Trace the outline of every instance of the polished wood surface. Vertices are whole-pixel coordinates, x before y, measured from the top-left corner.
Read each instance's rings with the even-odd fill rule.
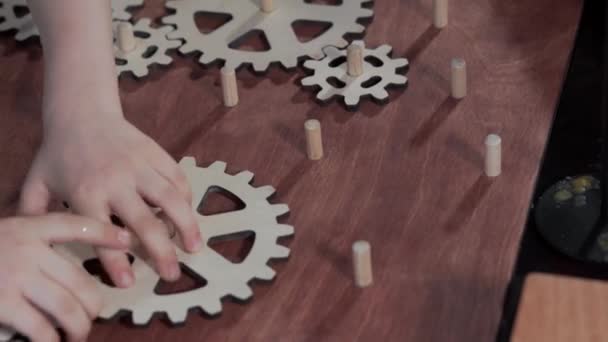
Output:
[[[533,274],[527,277],[524,287],[512,336],[512,342],[534,342],[541,341],[564,342],[596,342],[605,341],[608,335],[608,316],[605,311],[608,306],[608,282],[543,274]]]
[[[171,340],[232,341],[491,341],[496,335],[505,291],[513,266],[540,160],[563,81],[582,6],[581,0],[481,0],[451,1],[449,26],[441,32],[432,27],[432,0],[380,0],[375,2],[375,20],[367,27],[366,44],[371,47],[385,43],[394,46],[394,55],[410,58],[409,89],[391,91],[391,102],[384,106],[365,101],[357,112],[349,112],[336,102],[323,107],[314,102],[314,94],[298,86],[302,71],[287,72],[275,67],[264,77],[243,69],[239,71],[240,104],[231,110],[223,107],[218,68],[199,67],[192,56],[179,56],[171,68],[157,69],[146,80],[120,79],[126,117],[175,156],[193,155],[205,166],[216,160],[227,161],[229,173],[247,169],[256,174],[255,185],[273,184],[278,190],[276,201],[290,204],[292,211],[286,222],[296,227],[296,237],[285,242],[293,250],[290,260],[273,265],[279,274],[272,284],[254,284],[254,297],[247,305],[226,301],[220,318],[210,319],[192,311],[183,327],[171,327],[158,318],[145,328],[133,328],[125,320],[96,324],[90,341],[164,341]],[[41,53],[35,41],[18,45],[6,34],[0,40],[0,163],[0,203],[4,214],[10,214],[18,195],[19,188],[40,139]],[[368,240],[373,248],[374,286],[358,290],[353,283],[350,248],[354,240]],[[483,175],[483,141],[488,133],[499,133],[503,141],[503,173],[494,180]],[[315,162],[307,160],[303,122],[311,117],[322,121],[325,158]],[[450,60],[459,56],[467,61],[469,83],[468,96],[459,102],[450,98]],[[154,0],[136,14],[158,18],[165,13],[161,0]]]

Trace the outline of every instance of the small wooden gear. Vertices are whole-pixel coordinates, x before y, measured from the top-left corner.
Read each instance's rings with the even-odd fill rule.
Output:
[[[31,14],[29,11],[26,0],[0,0],[0,32],[12,30],[18,30],[15,36],[15,40],[22,41],[32,37],[39,36],[38,28],[35,25]],[[132,14],[128,12],[129,8],[142,5],[145,0],[111,0],[112,12],[112,18],[118,20],[129,20]]]
[[[306,87],[315,87],[320,88],[316,98],[321,101],[328,101],[336,96],[344,97],[344,103],[350,108],[358,105],[361,97],[370,96],[379,101],[384,101],[388,100],[389,95],[386,89],[391,86],[407,86],[408,78],[400,74],[399,70],[408,67],[408,60],[404,58],[394,59],[390,58],[392,47],[388,45],[383,45],[375,49],[363,48],[363,73],[358,76],[350,76],[348,72],[347,57],[347,49],[341,50],[333,46],[326,47],[324,51],[326,56],[319,60],[309,60],[304,63],[305,68],[313,71],[312,75],[302,79],[301,84]]]
[[[180,41],[168,40],[165,36],[174,29],[169,26],[164,26],[156,28],[151,27],[151,20],[147,18],[143,18],[136,23],[133,28],[135,43],[132,49],[128,51],[123,51],[115,42],[114,51],[116,62],[117,75],[128,72],[132,72],[137,77],[145,77],[149,72],[149,67],[155,64],[168,65],[172,62],[172,58],[166,52],[181,45]],[[115,22],[115,32],[116,32],[121,22]]]
[[[269,280],[274,279],[275,271],[266,264],[271,259],[287,258],[290,250],[276,242],[279,237],[289,236],[293,234],[293,227],[277,223],[277,218],[289,211],[286,204],[270,204],[267,199],[276,191],[272,186],[265,186],[256,188],[251,185],[253,173],[246,171],[233,175],[225,173],[226,163],[216,162],[205,168],[196,166],[194,158],[184,158],[179,164],[185,171],[193,192],[193,203],[195,211],[207,193],[221,188],[238,197],[245,205],[244,209],[213,215],[198,215],[199,225],[203,239],[221,239],[242,238],[244,234],[255,234],[254,244],[246,258],[241,263],[232,263],[212,249],[207,247],[195,254],[184,253],[178,236],[174,238],[179,261],[192,272],[205,279],[208,283],[203,287],[188,291],[166,295],[156,295],[154,289],[160,278],[146,259],[145,253],[136,249],[131,252],[135,259],[132,265],[137,281],[132,288],[124,289],[114,288],[99,282],[100,289],[103,295],[105,306],[99,316],[108,320],[121,310],[131,310],[134,324],[141,325],[146,324],[155,312],[165,312],[173,324],[185,321],[189,308],[200,308],[208,314],[213,315],[220,313],[222,309],[221,299],[228,296],[243,300],[249,299],[253,292],[248,284],[252,279]],[[94,250],[89,246],[78,244],[71,244],[55,247],[72,260],[80,264],[95,257]]]

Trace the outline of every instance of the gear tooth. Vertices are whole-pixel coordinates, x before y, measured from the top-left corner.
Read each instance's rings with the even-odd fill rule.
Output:
[[[272,258],[285,258],[289,257],[290,253],[290,249],[284,246],[280,245],[277,245],[273,247],[272,254]]]
[[[252,172],[248,171],[243,171],[239,173],[235,176],[238,177],[242,181],[248,183],[253,179],[254,175]]]
[[[183,168],[190,167],[196,167],[196,161],[194,157],[188,156],[182,158],[179,163],[179,166]]]
[[[391,84],[401,85],[407,83],[407,77],[406,77],[402,75],[395,75],[391,80]]]
[[[371,91],[371,95],[378,100],[385,100],[389,95],[387,91],[383,88],[380,88],[376,90],[372,92]]]
[[[398,58],[400,59],[396,59],[392,62],[396,69],[397,68],[401,68],[406,66],[410,63],[409,62],[407,59],[403,58]]]
[[[276,189],[273,187],[269,185],[265,186],[257,188],[257,192],[261,195],[259,196],[262,197],[265,199],[266,199],[271,196],[276,192]]]
[[[152,313],[147,311],[141,310],[135,310],[137,311],[132,311],[132,320],[135,325],[145,325],[150,321],[152,314]]]
[[[184,43],[179,49],[179,51],[185,54],[187,54],[193,52],[195,49],[193,45],[192,44]]]
[[[336,42],[336,46],[340,48],[344,48],[349,44],[348,41],[342,38],[341,38]]]
[[[359,103],[360,97],[358,96],[352,95],[348,95],[350,96],[344,96],[344,101],[347,106],[355,106]]]
[[[375,49],[375,52],[379,54],[386,55],[390,54],[392,52],[392,48],[390,45],[384,44]]]
[[[207,54],[204,53],[200,56],[199,61],[199,62],[206,65],[207,64],[209,64],[216,60],[212,55],[207,53]]]
[[[165,65],[169,65],[173,61],[171,57],[165,54],[164,54],[160,56],[159,55],[156,62],[159,64]]]
[[[316,84],[314,75],[309,77],[304,78],[301,80],[301,84],[305,86],[311,86]]]
[[[166,45],[167,43],[167,49],[175,49],[180,47],[183,43],[181,40],[167,40]]]
[[[252,290],[251,289],[248,285],[243,285],[245,286],[235,286],[231,291],[232,296],[238,299],[243,301],[249,299],[253,294]]]
[[[288,225],[280,224],[276,226],[276,232],[278,236],[279,237],[283,237],[290,236],[294,234],[294,227],[290,225]]]
[[[359,10],[359,14],[358,18],[368,18],[373,16],[373,10],[366,8],[362,8]]]
[[[214,315],[219,314],[222,310],[222,305],[220,300],[216,300],[210,300],[200,306],[203,311],[210,315]]]
[[[272,280],[276,276],[276,272],[271,268],[269,266],[265,265],[265,266],[259,269],[256,273],[255,279],[256,278],[261,280],[265,280],[269,281]]]
[[[136,26],[141,26],[141,27],[146,29],[151,27],[151,19],[147,18],[141,18],[136,24]]]
[[[264,62],[254,63],[253,64],[253,69],[257,72],[262,72],[266,71],[269,67],[269,63],[265,61]]]
[[[292,69],[297,67],[297,60],[293,59],[289,58],[291,59],[286,59],[281,62],[284,68],[288,69]]]
[[[270,207],[274,216],[278,216],[277,217],[285,214],[289,212],[289,209],[287,205],[285,204],[275,204]]]
[[[133,74],[137,77],[140,78],[144,77],[148,75],[149,71],[147,67],[134,67],[132,70]]]
[[[323,89],[317,94],[317,98],[322,101],[326,101],[333,97],[335,95],[334,92],[330,91],[327,89]]]
[[[166,313],[169,319],[173,324],[177,324],[182,323],[186,320],[187,315],[187,311],[183,310],[168,310],[170,311],[166,311]]]
[[[207,168],[209,169],[220,172],[225,172],[226,167],[226,163],[222,161],[217,161],[213,163]]]
[[[167,15],[161,19],[162,23],[167,24],[175,24],[176,22],[176,15]]]
[[[365,26],[362,25],[357,23],[358,24],[353,25],[352,29],[351,27],[351,32],[356,33],[361,33],[365,31]]]
[[[109,306],[106,304],[99,314],[99,317],[107,320],[112,318],[120,310],[112,305],[113,306]]]
[[[165,7],[173,9],[176,9],[178,6],[179,1],[171,0],[167,1],[166,0]]]

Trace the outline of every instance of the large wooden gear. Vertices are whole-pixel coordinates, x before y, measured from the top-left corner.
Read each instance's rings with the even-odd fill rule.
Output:
[[[156,28],[151,27],[151,20],[147,18],[143,18],[136,23],[133,27],[137,44],[133,50],[128,52],[122,52],[115,43],[114,50],[114,54],[117,61],[116,65],[117,75],[128,72],[132,72],[137,77],[143,77],[148,75],[150,66],[154,64],[165,65],[169,65],[173,59],[166,53],[170,50],[176,48],[182,44],[178,41],[166,39],[166,35],[174,29],[170,26],[164,26]]]
[[[379,101],[384,101],[388,100],[389,95],[386,89],[391,86],[405,86],[408,82],[407,77],[399,74],[399,70],[408,67],[408,60],[404,58],[394,59],[390,58],[392,47],[388,45],[383,45],[375,49],[363,48],[363,74],[355,77],[348,75],[347,56],[347,50],[341,50],[333,46],[326,47],[324,51],[326,55],[322,60],[309,60],[304,63],[305,68],[313,71],[313,75],[303,78],[300,83],[305,86],[320,88],[316,99],[325,102],[336,96],[343,97],[346,105],[350,107],[357,106],[361,97],[370,96]]]
[[[362,33],[366,28],[358,23],[358,19],[371,18],[374,12],[370,9],[361,6],[373,0],[344,0],[341,4],[333,6],[309,3],[305,0],[275,0],[275,10],[269,14],[260,10],[260,0],[245,1],[239,0],[168,0],[166,6],[176,12],[163,18],[163,23],[176,25],[176,31],[169,34],[169,39],[185,39],[185,43],[180,49],[181,53],[202,52],[199,62],[206,65],[221,59],[230,68],[237,68],[244,64],[252,65],[255,71],[266,71],[271,63],[280,63],[286,68],[295,68],[300,58],[306,57],[321,58],[323,47],[329,45],[344,47],[348,42],[342,37],[350,33]],[[330,28],[318,37],[306,42],[301,42],[295,34],[292,24],[304,21],[319,22],[331,24]],[[247,51],[231,48],[232,44],[248,34],[259,30],[264,33],[270,47],[267,51]],[[194,17],[200,12],[230,16],[230,20],[214,31],[204,34],[198,30]]]
[[[0,0],[0,32],[12,30],[18,30],[15,36],[15,40],[22,41],[32,37],[39,36],[38,28],[35,25],[31,14],[28,9],[26,0]],[[128,12],[129,8],[142,5],[145,0],[111,0],[112,10],[112,18],[118,20],[129,20],[132,14]]]
[[[284,204],[270,204],[267,199],[276,191],[272,186],[265,186],[256,188],[251,185],[253,173],[246,171],[233,175],[225,173],[226,163],[216,162],[206,168],[197,167],[193,158],[184,158],[179,164],[185,171],[192,188],[194,211],[208,192],[220,188],[230,192],[245,203],[245,208],[241,210],[206,216],[197,214],[202,237],[207,242],[211,239],[221,239],[240,238],[244,234],[255,234],[254,244],[246,258],[240,263],[232,263],[210,248],[204,248],[201,252],[194,254],[185,253],[180,246],[179,237],[174,237],[179,261],[190,270],[206,280],[207,284],[203,287],[189,291],[167,295],[158,295],[153,292],[160,278],[140,250],[131,251],[135,259],[132,265],[136,280],[135,286],[128,289],[114,288],[98,282],[106,304],[99,317],[109,319],[122,310],[131,311],[134,324],[140,325],[148,323],[155,312],[165,312],[172,323],[180,323],[185,320],[189,309],[198,307],[211,316],[220,313],[222,309],[221,299],[229,296],[241,300],[248,300],[252,295],[252,291],[248,283],[253,279],[272,280],[276,272],[266,264],[270,259],[288,258],[289,249],[276,243],[278,238],[293,235],[293,227],[277,223],[277,217],[287,213],[290,209]],[[55,247],[72,260],[81,264],[88,260],[95,258],[94,250],[89,246],[77,244]]]

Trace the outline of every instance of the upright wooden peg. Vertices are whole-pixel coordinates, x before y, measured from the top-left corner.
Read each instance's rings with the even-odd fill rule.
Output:
[[[363,74],[364,60],[363,56],[364,46],[364,41],[355,41],[347,48],[347,62],[348,72],[349,76],[353,77],[357,77]]]
[[[116,39],[119,50],[123,53],[127,53],[136,49],[137,43],[136,37],[135,37],[132,24],[128,22],[120,22],[117,27],[117,37]]]
[[[359,287],[366,287],[372,284],[373,280],[372,268],[371,261],[371,248],[370,244],[366,241],[358,241],[353,244],[352,248],[353,256],[353,266],[354,270],[355,284]]]
[[[221,80],[223,95],[224,105],[228,107],[233,107],[237,105],[239,101],[238,91],[236,79],[236,74],[234,69],[224,66],[221,70]]]
[[[486,137],[485,142],[486,151],[485,160],[485,174],[489,177],[495,177],[501,174],[501,137],[495,134],[491,134]]]
[[[320,160],[323,156],[323,149],[321,127],[320,122],[317,120],[311,119],[306,121],[304,125],[306,134],[307,148],[307,152],[309,160]]]
[[[436,28],[440,29],[445,27],[448,23],[448,0],[433,0],[433,23]]]
[[[270,13],[274,11],[275,10],[274,5],[274,0],[261,0],[261,10],[265,13]]]
[[[454,58],[451,62],[451,89],[452,97],[456,99],[460,99],[464,98],[467,94],[467,72],[466,63],[464,59],[460,58]]]

